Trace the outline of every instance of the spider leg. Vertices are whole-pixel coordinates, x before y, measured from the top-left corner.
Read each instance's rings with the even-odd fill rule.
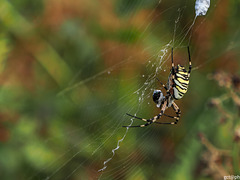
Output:
[[[175,76],[175,71],[173,59],[173,46],[172,48],[171,55],[172,63],[171,76],[172,81],[174,82]],[[174,87],[174,84],[173,85]]]
[[[125,114],[132,117],[133,117],[133,118],[141,120],[147,122],[151,120],[149,120],[135,116],[128,113]],[[170,118],[174,118],[176,117],[168,115],[166,114],[162,114],[165,116]]]
[[[167,88],[165,84],[164,84],[157,78],[156,78],[166,91],[166,92],[170,97],[170,92]]]
[[[141,125],[131,126],[121,126],[124,127],[128,127],[132,128],[139,127],[145,127],[153,123],[151,122]]]
[[[189,70],[188,73],[190,77],[191,70],[192,68],[191,59],[189,47],[188,45],[187,49],[188,49],[189,63]]]
[[[180,109],[174,101],[172,104],[172,108],[174,109],[176,114],[175,118],[175,122],[172,122],[172,124],[177,124],[180,118],[181,114],[181,110]]]
[[[126,113],[127,115],[136,119],[143,120],[141,121],[146,121],[147,123],[147,119],[141,118],[130,114]]]
[[[159,114],[150,119],[146,119],[137,117],[129,114],[128,113],[126,114],[134,118],[147,122],[146,124],[134,126],[121,126],[124,127],[145,127],[151,124],[156,122],[160,117],[161,119],[161,117],[165,111],[167,107],[166,104],[167,106],[167,102],[166,100],[162,106],[161,110]],[[158,122],[157,124],[159,124]]]
[[[156,76],[156,78],[163,87],[168,93],[169,90],[167,88],[165,84],[163,84]]]
[[[171,71],[173,77],[175,73],[174,72],[174,68],[173,55],[173,46],[172,48],[171,53],[172,66],[172,70]]]
[[[135,116],[128,113],[126,113],[127,115],[139,120],[145,121],[146,122],[151,121],[149,120]],[[175,116],[171,116],[166,114],[162,114],[165,116],[171,118],[175,118]],[[159,122],[154,122],[157,123]]]
[[[166,114],[162,114],[165,116],[170,118],[174,118],[176,117],[168,115]]]
[[[156,122],[154,123],[161,124],[171,124],[172,125],[177,124],[180,118],[181,113],[180,108],[175,104],[177,103],[173,102],[171,107],[173,108],[176,114],[176,116],[171,116],[163,114],[168,117],[173,118],[176,120],[172,122],[171,122],[167,123],[169,122],[164,123],[160,122]]]

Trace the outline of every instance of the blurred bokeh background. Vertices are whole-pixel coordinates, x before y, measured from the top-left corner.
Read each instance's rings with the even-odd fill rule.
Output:
[[[159,0],[22,0],[0,0],[0,7],[0,134],[0,179],[10,180],[15,179],[127,179],[134,180],[157,179],[221,179],[227,175],[240,175],[240,125],[239,120],[240,98],[239,94],[240,86],[239,60],[240,56],[240,1],[232,0],[218,0],[213,2],[206,16],[198,17],[190,30],[195,16],[194,0],[177,1]],[[174,46],[174,61],[188,67],[187,45],[190,46],[193,68],[188,92],[182,100],[176,102],[183,112],[180,121],[176,126],[151,125],[145,128],[135,128],[127,130],[121,126],[132,123],[126,112],[145,118],[150,118],[159,113],[159,110],[152,101],[152,93],[154,89],[161,89],[156,77],[166,84],[170,67],[170,49]],[[134,120],[133,124],[142,124],[140,120]],[[160,121],[171,121],[171,119],[164,117]],[[174,115],[173,111],[168,109],[167,114]]]

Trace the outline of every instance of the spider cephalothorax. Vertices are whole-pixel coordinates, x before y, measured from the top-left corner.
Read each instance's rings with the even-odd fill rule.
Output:
[[[149,125],[153,123],[162,124],[177,124],[180,117],[181,112],[179,108],[174,101],[174,100],[178,100],[182,98],[187,91],[189,83],[189,79],[191,71],[192,66],[191,65],[191,60],[189,47],[188,46],[189,66],[189,70],[187,71],[184,66],[178,65],[174,68],[173,57],[173,47],[172,50],[171,56],[172,62],[172,67],[170,71],[170,75],[169,75],[167,84],[165,85],[158,80],[164,88],[165,89],[167,94],[164,96],[161,90],[154,90],[153,95],[153,101],[158,105],[156,106],[160,108],[160,113],[152,118],[150,119],[146,119],[137,117],[127,113],[127,115],[146,122],[146,124],[135,126],[122,126],[125,127],[144,127]],[[161,118],[162,115],[175,119],[175,121],[171,122],[156,122],[157,120]],[[172,107],[177,115],[175,117],[164,114],[165,110],[169,107]]]
[[[165,97],[162,92],[161,90],[154,90],[153,95],[153,100],[157,105],[157,107],[161,107],[161,106],[163,103],[165,99]]]

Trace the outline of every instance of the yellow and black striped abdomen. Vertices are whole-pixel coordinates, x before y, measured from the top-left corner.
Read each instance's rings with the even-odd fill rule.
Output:
[[[186,71],[184,67],[178,67],[177,71],[176,71],[174,80],[173,85],[173,97],[176,99],[181,99],[187,91],[188,90],[189,80],[189,75],[187,71]]]

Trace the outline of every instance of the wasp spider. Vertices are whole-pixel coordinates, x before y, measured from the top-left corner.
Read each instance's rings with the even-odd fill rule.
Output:
[[[132,126],[122,126],[125,127],[145,127],[153,123],[162,124],[169,124],[173,125],[178,123],[178,121],[180,118],[181,113],[180,109],[174,101],[174,100],[178,100],[182,98],[187,91],[189,83],[189,79],[191,71],[192,66],[191,63],[191,59],[189,47],[188,48],[189,66],[189,70],[187,71],[184,66],[178,65],[176,66],[178,67],[174,67],[173,56],[173,47],[171,53],[172,67],[170,71],[170,75],[169,75],[167,84],[165,85],[158,80],[160,79],[157,79],[166,91],[166,95],[164,96],[161,90],[154,90],[153,95],[153,101],[158,105],[156,106],[160,108],[160,113],[152,118],[148,119],[140,118],[136,116],[127,113],[127,115],[132,117],[146,122],[146,123],[142,125]],[[156,121],[162,117],[164,115],[174,119],[174,121],[172,122],[158,122]],[[176,116],[171,116],[164,114],[165,110],[170,107],[172,107],[176,114]]]

